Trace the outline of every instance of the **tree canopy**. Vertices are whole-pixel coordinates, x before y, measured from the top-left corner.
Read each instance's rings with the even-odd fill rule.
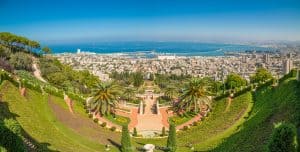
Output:
[[[0,35],[0,44],[1,44],[9,48],[13,51],[19,50],[20,48],[22,49],[26,49],[28,51],[32,52],[34,48],[35,49],[39,49],[40,47],[40,46],[39,42],[31,40],[25,37],[16,35],[8,32],[1,32]]]
[[[48,47],[46,46],[42,48],[42,50],[45,54],[49,54],[52,53],[51,49]]]
[[[257,68],[255,75],[254,75],[250,77],[250,81],[253,83],[257,83],[267,81],[267,80],[272,79],[272,75],[267,69],[263,68],[259,68],[258,70]]]
[[[230,74],[229,74],[226,79],[225,82],[226,88],[229,89],[234,89],[239,87],[244,86],[247,84],[247,81],[239,75],[234,73]]]

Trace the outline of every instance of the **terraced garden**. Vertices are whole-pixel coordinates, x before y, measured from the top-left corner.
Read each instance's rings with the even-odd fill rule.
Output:
[[[254,96],[255,103],[253,109],[246,122],[240,127],[240,131],[236,133],[228,138],[220,145],[212,151],[267,151],[267,144],[270,138],[273,129],[275,124],[282,121],[294,123],[299,129],[300,115],[300,84],[294,79],[290,79],[280,84],[280,86],[275,88],[269,87],[263,88],[255,93]]]
[[[26,133],[40,144],[44,146],[44,149],[53,150],[66,151],[78,151],[82,152],[87,151],[105,151],[104,143],[100,145],[99,141],[89,139],[89,137],[86,137],[79,134],[74,130],[69,128],[64,122],[59,121],[48,104],[48,97],[44,96],[37,92],[28,89],[26,97],[21,96],[18,89],[13,85],[9,82],[5,81],[2,86],[1,89],[3,103],[0,105],[7,105],[8,111],[16,115],[16,119],[21,125]],[[100,128],[99,132],[105,135],[105,132],[112,140],[119,138],[107,130]],[[55,97],[51,97],[51,100],[55,102],[63,102],[63,100],[59,98]],[[112,151],[117,151],[117,149],[112,147]],[[1,106],[1,108],[5,108],[5,106]],[[87,131],[91,130],[88,127]],[[104,136],[100,138],[105,139]]]
[[[251,94],[250,92],[237,97],[233,100],[229,111],[225,112],[227,105],[226,99],[219,100],[214,102],[212,111],[209,116],[204,119],[203,121],[199,122],[197,126],[192,126],[187,130],[179,132],[177,136],[178,140],[177,139],[179,151],[188,151],[192,146],[197,150],[205,151],[217,146],[221,142],[223,138],[227,137],[236,132],[239,125],[245,121],[244,117],[248,115],[248,113],[251,109],[252,105]],[[146,144],[147,143],[154,143],[162,146],[166,144],[166,139],[137,139],[134,141],[138,144],[142,143]]]
[[[234,98],[229,106],[227,97],[213,102],[212,108],[212,112],[200,122],[196,123],[185,130],[179,131],[177,135],[177,151],[188,151],[192,150],[203,151],[267,151],[267,144],[275,124],[284,121],[299,125],[300,119],[300,84],[294,78],[290,78],[276,87],[268,86],[259,89],[255,92],[246,92]],[[113,145],[109,151],[118,151],[118,147],[120,142],[120,134],[101,127],[90,119],[81,102],[74,102],[73,106],[75,113],[73,114],[68,111],[68,107],[64,100],[60,97],[45,94],[35,91],[27,89],[25,97],[21,96],[18,88],[9,81],[4,81],[1,86],[0,92],[2,95],[1,110],[1,114],[13,117],[19,122],[24,130],[24,136],[41,149],[48,151],[105,151],[105,144]],[[147,139],[139,138],[133,138],[133,143],[135,147],[142,147],[144,144],[151,143],[162,147],[166,145],[166,138]],[[113,118],[107,118],[116,124],[128,123],[128,119],[121,117]],[[180,122],[185,121],[178,118]]]

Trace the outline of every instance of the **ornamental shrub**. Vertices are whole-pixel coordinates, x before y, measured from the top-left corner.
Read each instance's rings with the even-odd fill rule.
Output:
[[[102,127],[106,127],[107,123],[105,122],[104,121],[101,125]]]
[[[121,151],[124,152],[132,152],[133,150],[131,144],[130,133],[129,135],[128,127],[129,126],[125,125],[122,127],[122,131],[121,144]]]
[[[296,129],[294,125],[289,123],[282,123],[274,129],[272,134],[271,139],[268,144],[268,148],[269,152],[296,152],[297,144]]]
[[[161,136],[165,136],[166,134],[165,127],[162,128],[162,132]]]
[[[116,127],[114,126],[113,126],[109,129],[112,131],[116,131]]]
[[[96,118],[92,120],[96,123],[98,123],[99,119],[98,121],[98,118]]]
[[[174,124],[170,124],[169,130],[169,134],[167,142],[167,146],[168,152],[175,152],[177,148],[176,143],[176,129]]]
[[[26,151],[25,146],[23,143],[22,137],[18,135],[11,130],[2,122],[0,122],[0,146],[5,148],[8,151]],[[19,129],[14,125],[9,124],[7,125],[14,129],[14,131],[18,132]],[[9,123],[11,122],[10,120]]]
[[[137,133],[137,129],[135,127],[133,131],[133,136],[137,137],[135,136],[139,135]]]

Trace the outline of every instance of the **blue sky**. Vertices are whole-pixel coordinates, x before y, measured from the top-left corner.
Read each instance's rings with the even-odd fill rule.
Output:
[[[0,0],[0,31],[7,31],[26,36],[33,39],[48,43],[113,41],[222,41],[272,40],[300,40],[300,0],[294,0],[225,0],[140,0],[84,0],[86,1],[66,0],[37,1],[31,0]]]

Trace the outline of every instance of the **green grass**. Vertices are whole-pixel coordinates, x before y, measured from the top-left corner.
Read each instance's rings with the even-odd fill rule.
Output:
[[[177,134],[178,151],[189,151],[189,148],[187,146],[190,142],[195,148],[195,150],[206,151],[215,147],[223,141],[223,139],[233,134],[237,131],[239,125],[245,121],[244,117],[247,116],[249,111],[250,111],[253,104],[251,98],[251,93],[249,92],[235,98],[232,102],[229,110],[226,113],[225,111],[227,104],[226,99],[219,100],[213,103],[213,110],[205,120],[201,122],[198,126],[194,126],[186,131],[182,131]],[[166,138],[161,139],[136,139],[134,144],[138,145],[148,143],[152,143],[161,146],[166,146]]]
[[[104,117],[113,123],[121,126],[126,125],[128,125],[130,123],[130,119],[128,117],[124,117],[122,116],[116,115],[114,119],[113,115],[106,115],[108,116],[104,116]]]
[[[85,109],[84,108],[83,104],[75,100],[71,100],[73,101],[73,110],[80,115],[84,117],[88,117],[88,114],[87,114]],[[61,98],[56,96],[52,96],[53,102],[57,104],[61,107],[67,110],[69,110],[68,106],[65,101]]]
[[[59,122],[57,120],[48,106],[47,102],[48,98],[46,96],[42,96],[40,93],[27,89],[27,96],[25,97],[20,96],[18,89],[8,82],[3,82],[6,83],[2,85],[1,93],[3,94],[3,99],[8,105],[9,110],[17,115],[16,119],[21,125],[25,131],[39,143],[48,143],[51,150],[57,150],[66,152],[71,151],[77,151],[81,152],[92,151],[104,151],[104,146],[99,144],[95,141],[92,141],[79,135],[63,125]],[[112,147],[113,151],[118,151]]]
[[[282,121],[294,123],[299,125],[300,116],[299,112],[300,104],[300,84],[293,79],[290,79],[280,84],[280,86],[274,89],[270,87],[259,90],[254,94],[254,99],[255,103],[252,111],[247,121],[240,127],[240,131],[226,139],[220,146],[213,150],[214,151],[268,151],[266,146],[270,138],[273,129],[275,124]]]
[[[170,117],[168,121],[176,125],[176,126],[184,123],[188,121],[194,117],[196,115],[192,113],[187,113],[181,116],[177,115],[175,115],[171,117]]]

